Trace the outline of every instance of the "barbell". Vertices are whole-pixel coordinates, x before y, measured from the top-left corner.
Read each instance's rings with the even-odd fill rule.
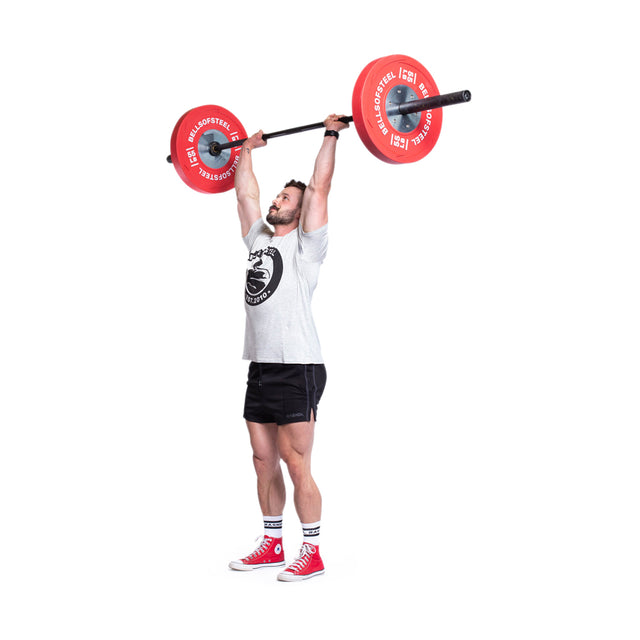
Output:
[[[402,55],[392,55],[373,60],[362,70],[355,84],[352,96],[353,115],[342,118],[344,122],[354,122],[358,134],[368,150],[379,159],[394,164],[414,162],[424,158],[436,145],[442,126],[442,107],[467,102],[471,99],[471,93],[466,90],[441,95],[433,78],[426,68],[413,58]],[[170,146],[171,154],[167,159],[188,186],[201,193],[220,193],[232,188],[242,145],[248,136],[241,122],[229,110],[217,105],[205,105],[188,110],[177,122],[172,133]],[[262,135],[264,140],[324,127],[323,121]]]

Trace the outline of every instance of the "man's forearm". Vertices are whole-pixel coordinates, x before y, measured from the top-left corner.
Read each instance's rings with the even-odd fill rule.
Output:
[[[245,143],[242,148],[236,170],[235,181],[235,188],[238,199],[250,197],[256,199],[259,197],[259,189],[257,180],[253,171],[253,165],[251,155],[253,149]]]
[[[265,146],[267,142],[262,139],[263,132],[261,130],[246,140],[242,146],[238,164],[236,169],[235,184],[236,193],[238,198],[246,198],[259,199],[259,187],[253,170],[252,153],[255,148],[259,148]]]
[[[326,136],[323,140],[320,150],[316,158],[312,178],[309,186],[320,191],[329,191],[335,167],[335,158],[337,142],[337,138],[330,136]]]

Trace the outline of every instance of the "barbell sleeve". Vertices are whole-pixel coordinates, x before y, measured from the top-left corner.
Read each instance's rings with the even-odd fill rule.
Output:
[[[397,115],[405,115],[418,112],[452,105],[467,102],[471,100],[471,93],[467,90],[461,91],[424,98],[394,105],[388,105],[386,109],[387,116],[390,117]]]

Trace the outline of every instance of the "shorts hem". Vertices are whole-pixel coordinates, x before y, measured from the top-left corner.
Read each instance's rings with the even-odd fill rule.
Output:
[[[276,424],[277,426],[281,426],[289,424],[302,423],[310,422],[313,415],[314,423],[318,421],[317,416],[317,411],[312,409],[305,417],[305,415],[286,417],[284,419],[278,418],[270,420],[257,419],[253,417],[249,417],[247,414],[243,414],[243,419],[246,421],[261,424]]]

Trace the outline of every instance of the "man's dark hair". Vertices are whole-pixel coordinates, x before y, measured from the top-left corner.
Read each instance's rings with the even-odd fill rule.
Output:
[[[302,182],[295,180],[292,179],[285,184],[285,188],[290,187],[295,187],[301,189],[303,194],[306,188],[306,184]]]

